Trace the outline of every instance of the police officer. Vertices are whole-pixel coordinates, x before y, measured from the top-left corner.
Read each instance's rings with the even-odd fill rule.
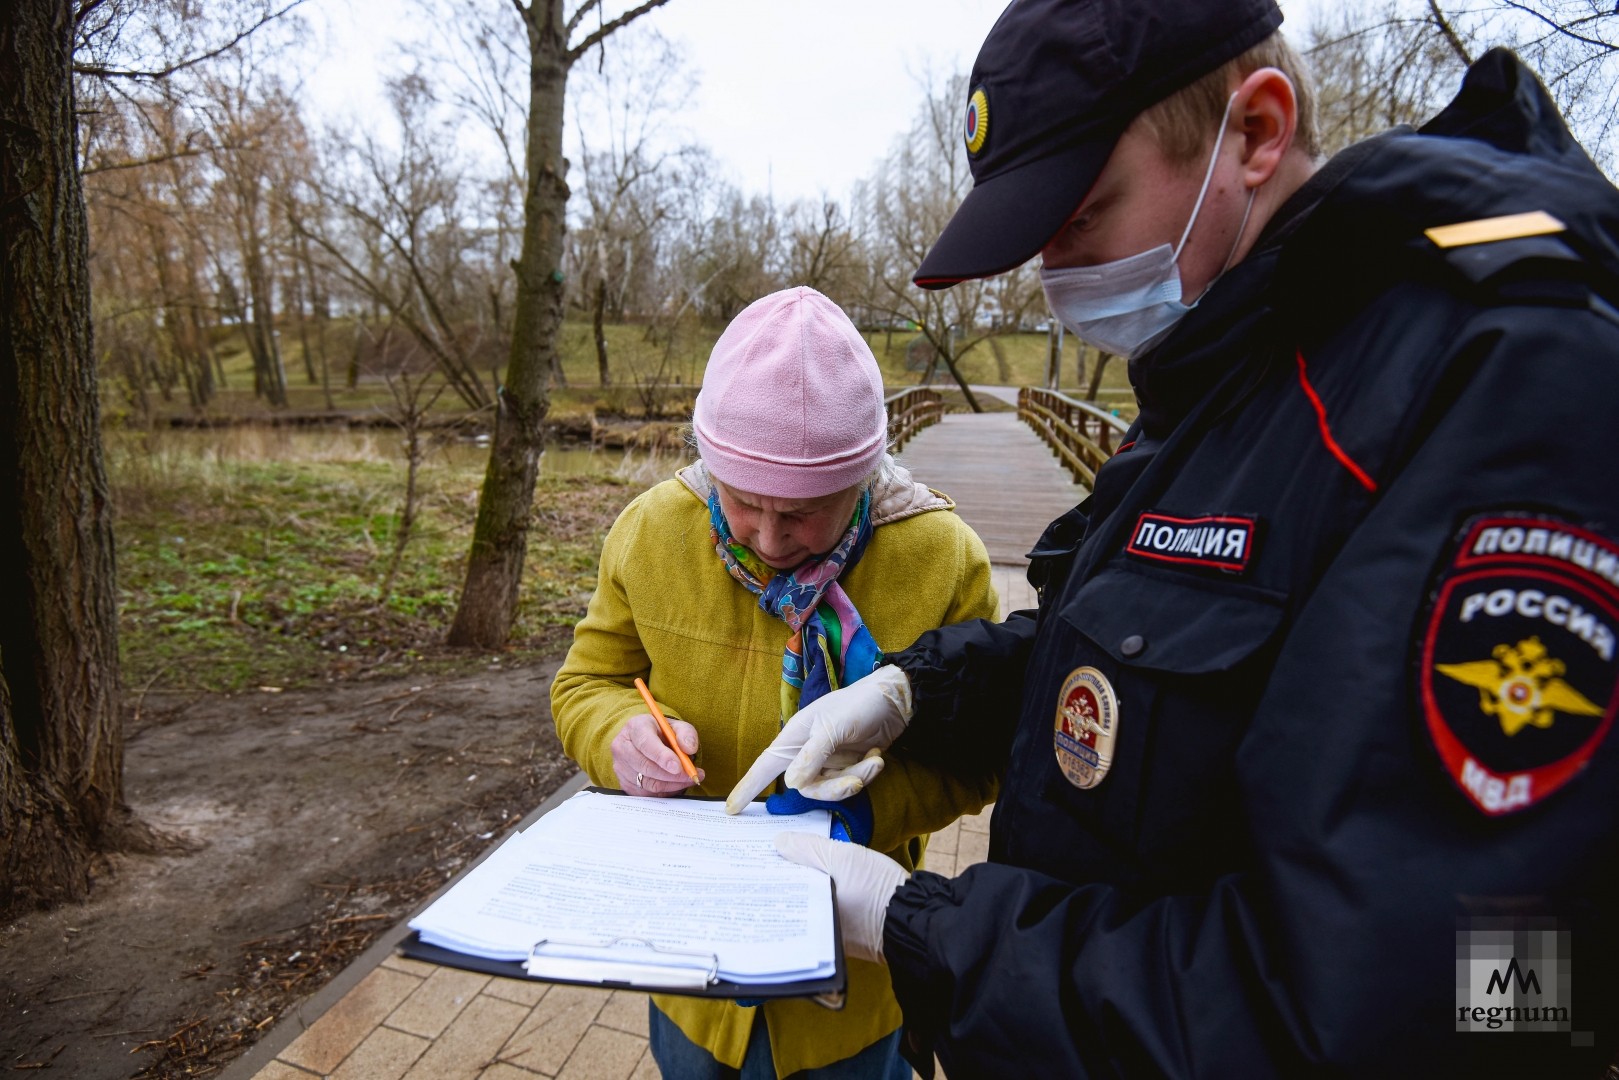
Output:
[[[733,809],[783,778],[810,797],[845,798],[870,780],[889,744],[960,770],[1004,773],[987,861],[950,880],[832,841],[782,841],[783,854],[833,874],[848,951],[888,963],[919,1069],[936,1053],[951,1080],[980,1076],[1200,1075],[1596,1075],[1616,1035],[1612,909],[1599,885],[1615,867],[1619,740],[1611,737],[1619,675],[1619,195],[1574,142],[1540,83],[1511,53],[1492,51],[1471,67],[1456,99],[1419,131],[1396,130],[1316,162],[1307,91],[1271,0],[1015,0],[992,30],[973,69],[964,131],[976,185],[915,275],[929,289],[1009,270],[1038,252],[1051,309],[1081,339],[1128,358],[1140,415],[1085,502],[1050,526],[1030,554],[1039,610],[931,631],[871,676],[799,713],[730,797]]]

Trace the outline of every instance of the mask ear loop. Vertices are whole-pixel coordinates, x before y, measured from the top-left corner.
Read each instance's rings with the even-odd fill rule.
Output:
[[[1219,151],[1224,139],[1226,123],[1237,93],[1233,92],[1229,98],[1223,111],[1213,150],[1190,218],[1182,234],[1173,251],[1172,258],[1177,260],[1190,234],[1199,214],[1217,162]]]
[[[1238,246],[1244,234],[1251,212],[1257,192],[1257,187],[1250,189],[1250,195],[1242,218],[1232,244],[1231,248],[1218,276],[1223,275],[1230,267]]]

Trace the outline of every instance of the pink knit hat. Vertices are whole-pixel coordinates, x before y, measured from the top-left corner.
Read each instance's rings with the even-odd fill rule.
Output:
[[[740,491],[778,498],[815,498],[852,487],[875,469],[886,448],[887,428],[881,376],[872,352],[843,311],[829,299],[809,287],[798,287],[767,295],[742,311],[722,333],[712,352],[694,410],[693,425],[699,451],[712,476]]]

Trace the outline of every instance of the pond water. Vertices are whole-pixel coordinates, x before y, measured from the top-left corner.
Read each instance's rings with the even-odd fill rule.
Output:
[[[105,438],[110,449],[156,456],[192,457],[220,461],[291,461],[404,463],[405,443],[400,433],[386,429],[258,427],[230,427],[209,429],[164,429],[153,432],[109,431]],[[552,445],[544,450],[540,463],[541,476],[611,475],[634,480],[661,480],[685,462],[675,455],[665,452]],[[426,439],[425,465],[480,473],[488,463],[488,439],[444,437],[436,434]]]

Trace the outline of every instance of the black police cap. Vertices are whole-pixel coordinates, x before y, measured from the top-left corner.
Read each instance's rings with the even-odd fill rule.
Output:
[[[1283,17],[1274,0],[1012,0],[986,38],[972,71],[964,130],[974,185],[912,279],[924,288],[938,288],[1011,270],[1033,256],[1056,232],[1085,197],[1125,128],[1140,113],[1263,41],[1277,30]]]

